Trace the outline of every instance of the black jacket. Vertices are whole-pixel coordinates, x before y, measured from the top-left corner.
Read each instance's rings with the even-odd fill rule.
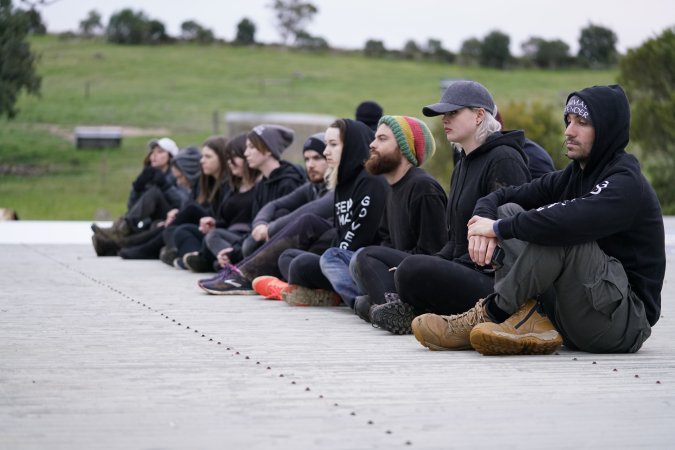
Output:
[[[432,254],[438,252],[447,241],[447,229],[445,212],[447,205],[447,197],[439,183],[431,176],[422,169],[412,166],[405,175],[391,187],[391,192],[388,197],[380,233],[382,237],[382,245],[413,254]]]
[[[524,136],[522,131],[509,131],[505,132],[496,132],[489,136],[485,142],[467,155],[463,152],[453,171],[447,209],[448,235],[448,241],[438,255],[446,259],[460,259],[468,265],[473,266],[468,254],[467,223],[472,216],[474,208],[478,199],[504,186],[518,185],[528,182],[530,178],[530,173],[526,164],[527,159],[522,149]]]
[[[665,271],[665,252],[663,220],[659,203],[654,191],[642,174],[637,159],[624,151],[629,139],[630,113],[628,102],[621,88],[616,86],[597,86],[573,93],[582,99],[588,107],[595,132],[595,138],[586,167],[582,169],[576,160],[570,163],[564,170],[548,174],[526,185],[497,191],[478,202],[475,213],[483,217],[495,218],[498,205],[514,201],[527,211],[500,221],[497,226],[502,239],[516,238],[541,245],[567,246],[595,241],[606,254],[616,258],[622,263],[632,290],[644,303],[648,320],[653,326],[660,316],[661,292]]]
[[[313,183],[308,181],[291,192],[264,205],[256,215],[252,223],[252,229],[259,225],[268,225],[272,222],[296,210],[302,206],[323,196],[327,191],[325,183]]]
[[[256,217],[259,211],[268,203],[292,192],[306,181],[305,173],[301,168],[282,159],[279,167],[271,172],[269,176],[256,183],[255,187],[254,200],[252,206],[252,217]]]
[[[374,138],[373,131],[364,124],[350,119],[344,119],[347,125],[341,158],[338,168],[338,178],[335,190],[334,215],[334,223],[338,234],[332,246],[354,251],[362,247],[379,243],[378,232],[379,225],[384,209],[389,187],[385,179],[381,176],[375,176],[368,173],[362,165],[369,155],[369,145]]]

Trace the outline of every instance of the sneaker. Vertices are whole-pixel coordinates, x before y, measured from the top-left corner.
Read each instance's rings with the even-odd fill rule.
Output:
[[[212,269],[212,264],[205,258],[202,255],[198,250],[194,252],[187,253],[183,256],[182,261],[185,267],[189,270],[197,273],[210,272]]]
[[[177,250],[175,247],[163,246],[160,251],[159,258],[161,261],[170,266],[174,265],[173,263],[177,256]]]
[[[416,315],[413,306],[399,300],[372,306],[370,310],[370,322],[375,326],[395,334],[412,334],[411,324]]]
[[[282,290],[288,286],[288,283],[281,280],[276,277],[270,276],[258,276],[252,282],[252,286],[255,291],[267,299],[276,300],[282,300]]]
[[[320,289],[313,289],[297,285],[290,285],[282,291],[282,299],[291,306],[338,306],[342,300],[336,292]]]
[[[552,353],[563,344],[562,338],[545,314],[538,302],[534,299],[530,299],[515,313],[505,321],[501,323],[484,323],[476,325],[470,333],[470,341],[473,348],[483,355],[509,355],[548,354]]]
[[[470,332],[477,324],[490,321],[488,317],[481,298],[473,308],[461,314],[446,316],[431,314],[424,314],[415,318],[412,322],[412,330],[417,340],[424,346],[432,350],[459,350],[472,349],[470,338]]]
[[[241,273],[235,266],[231,264],[227,264],[226,266],[222,267],[218,273],[211,277],[198,280],[198,284],[201,288],[202,283],[215,281],[219,279],[224,279],[229,277],[233,274],[236,273],[241,275]]]
[[[173,261],[173,267],[180,270],[187,270],[187,268],[184,263],[182,259],[183,258],[176,257]]]
[[[373,305],[371,305],[370,298],[368,295],[362,295],[355,298],[354,307],[354,311],[357,316],[363,320],[369,323],[371,322],[370,317],[370,310]]]
[[[212,295],[251,295],[256,294],[248,280],[239,273],[233,273],[229,276],[225,277],[220,277],[211,281],[200,281],[198,284],[203,290]]]

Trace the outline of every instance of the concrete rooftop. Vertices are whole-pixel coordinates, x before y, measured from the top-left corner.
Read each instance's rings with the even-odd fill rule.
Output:
[[[420,346],[412,336],[394,336],[362,322],[346,308],[295,308],[256,296],[208,296],[195,287],[200,275],[172,269],[158,261],[124,261],[118,258],[97,258],[89,242],[89,223],[72,222],[0,222],[0,449],[245,449],[495,448],[675,448],[675,218],[666,218],[668,265],[664,288],[662,317],[640,353],[629,355],[593,355],[561,349],[556,355],[521,357],[484,357],[474,352],[431,352]]]

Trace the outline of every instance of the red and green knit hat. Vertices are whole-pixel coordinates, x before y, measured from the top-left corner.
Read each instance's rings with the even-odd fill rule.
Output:
[[[433,156],[436,147],[434,138],[426,124],[422,121],[416,118],[408,116],[397,116],[385,115],[378,121],[378,126],[384,123],[391,129],[403,155],[415,166],[421,166],[425,161]]]

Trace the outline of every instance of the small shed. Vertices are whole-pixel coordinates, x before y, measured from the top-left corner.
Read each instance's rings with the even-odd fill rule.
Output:
[[[84,126],[79,126],[75,128],[74,134],[75,144],[77,149],[86,148],[116,148],[121,146],[122,136],[122,131],[120,127],[102,126],[98,127]]]

